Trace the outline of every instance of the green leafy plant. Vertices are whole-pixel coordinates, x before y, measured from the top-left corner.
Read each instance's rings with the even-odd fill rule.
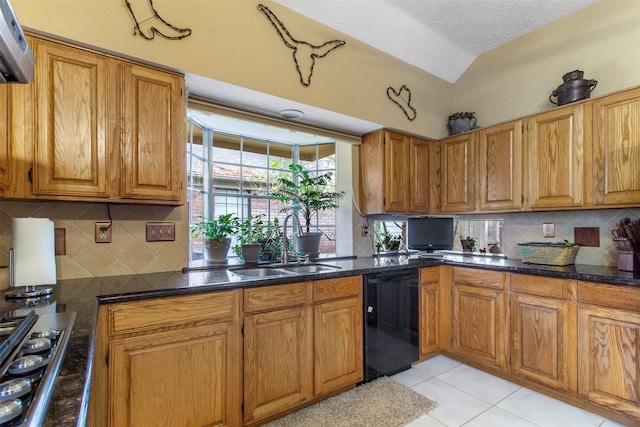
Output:
[[[329,189],[332,185],[332,172],[327,172],[316,177],[312,177],[309,172],[300,165],[296,164],[292,164],[288,167],[293,173],[293,179],[289,179],[285,177],[278,178],[276,186],[272,194],[277,200],[292,204],[282,209],[283,212],[295,211],[300,213],[305,222],[306,232],[309,232],[311,227],[311,219],[313,215],[321,211],[338,208],[338,200],[342,198],[345,193],[332,191]]]
[[[237,233],[240,223],[239,219],[232,213],[221,215],[216,219],[202,219],[201,221],[190,227],[191,238],[196,239],[202,236],[209,239],[222,240]]]
[[[244,220],[239,222],[237,238],[237,242],[233,249],[234,253],[239,256],[242,256],[242,245],[255,244],[262,244],[266,237],[266,225],[264,221],[265,214],[253,215],[255,216],[250,215]]]
[[[279,259],[282,253],[283,231],[279,224],[278,218],[275,218],[271,221],[267,221],[264,228],[264,238],[260,253],[260,258],[266,261]]]
[[[387,226],[385,222],[381,222],[381,224],[374,230],[376,239],[375,245],[378,252],[385,251],[396,251],[400,249],[402,242],[402,235],[395,235],[388,231]],[[400,228],[403,226],[399,223],[395,223],[396,226]]]
[[[463,251],[467,252],[471,252],[475,251],[476,247],[476,239],[472,237],[468,236],[466,238],[462,238],[462,236],[461,236],[460,240],[463,248]]]

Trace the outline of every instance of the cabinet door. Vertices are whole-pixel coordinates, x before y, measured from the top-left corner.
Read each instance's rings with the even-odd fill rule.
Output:
[[[429,142],[411,138],[410,141],[410,174],[411,186],[410,213],[434,213],[436,210],[435,199],[438,195],[436,191],[436,181],[439,181],[440,160],[439,155],[439,144],[434,142]]]
[[[569,327],[576,327],[575,322],[570,326],[566,301],[529,295],[513,294],[511,298],[512,355],[511,364],[512,371],[518,375],[560,390],[567,391],[571,388],[575,391],[575,387],[569,383],[568,369],[571,362],[569,355],[575,356],[575,351],[569,351],[568,342]]]
[[[522,135],[523,131],[522,120],[484,129],[478,133],[478,190],[479,210],[484,211],[520,211],[523,205],[522,174]]]
[[[484,364],[507,370],[508,365],[508,345],[507,302],[505,292],[501,289],[483,288],[456,283],[454,279],[452,286],[453,297],[452,306],[452,350]]]
[[[108,74],[110,60],[100,55],[66,46],[39,40],[34,43],[36,55],[35,86],[35,98],[34,103],[36,107],[33,170],[33,193],[39,195],[70,196],[104,198],[108,197],[109,182],[107,172],[110,168],[107,144],[110,115],[118,113],[108,110],[108,102],[113,99],[110,95],[110,81]]]
[[[448,138],[441,141],[441,165],[442,171],[440,192],[441,190],[441,213],[457,213],[470,212],[475,210],[475,193],[474,188],[475,182],[474,178],[476,173],[475,162],[474,143],[475,133],[471,132]]]
[[[184,136],[185,109],[183,77],[172,74],[136,65],[125,65],[124,70],[124,81],[122,97],[124,101],[122,177],[122,198],[144,199],[175,204],[184,204],[183,178],[185,141]]]
[[[244,422],[253,422],[290,409],[312,398],[313,364],[313,323],[311,306],[302,306],[245,316],[244,335]]]
[[[640,89],[636,89],[594,100],[594,144],[593,156],[594,204],[601,205],[624,206],[637,206],[640,202]]]
[[[579,371],[578,390],[580,395],[596,403],[631,416],[640,420],[640,314],[624,310],[603,308],[585,305],[579,308],[578,328],[581,332],[578,347],[578,363]]]
[[[354,385],[363,379],[363,315],[362,301],[361,297],[332,301],[316,304],[314,317],[315,327],[315,384],[314,391],[316,396],[328,394]]]
[[[591,126],[585,125],[591,123],[591,103],[585,103],[575,106],[566,107],[533,116],[528,121],[528,145],[527,156],[528,178],[528,208],[533,209],[562,208],[580,207],[584,205],[585,182],[585,155],[591,148]]]
[[[110,346],[109,357],[110,361],[109,368],[111,409],[109,413],[109,425],[116,427],[166,426],[171,427],[182,426],[186,427],[210,425],[235,427],[241,424],[241,362],[237,355],[241,353],[241,338],[239,324],[210,325],[112,340]]]
[[[385,210],[388,212],[402,212],[407,213],[410,209],[410,183],[411,179],[409,166],[410,162],[410,138],[407,136],[386,131],[385,134],[385,158],[384,177],[385,187],[384,191],[385,197]]]
[[[440,288],[439,283],[420,283],[420,294],[419,298],[420,304],[420,357],[422,358],[432,353],[436,352],[439,348],[439,306]]]
[[[0,85],[0,189],[5,189],[9,187],[10,181],[10,166],[11,162],[10,139],[10,91],[8,85]]]

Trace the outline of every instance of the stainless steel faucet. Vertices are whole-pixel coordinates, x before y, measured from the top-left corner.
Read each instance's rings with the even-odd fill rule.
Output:
[[[294,232],[297,234],[295,230],[300,230],[300,223],[299,219],[296,214],[291,213],[286,216],[283,223],[283,245],[282,264],[288,264],[288,256],[287,233],[287,226],[289,218],[292,218],[293,222]]]

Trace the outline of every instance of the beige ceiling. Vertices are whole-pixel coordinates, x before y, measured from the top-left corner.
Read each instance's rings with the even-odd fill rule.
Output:
[[[385,52],[403,61],[418,67],[454,84],[476,58],[486,52],[570,14],[598,0],[322,0],[273,0],[278,3]]]

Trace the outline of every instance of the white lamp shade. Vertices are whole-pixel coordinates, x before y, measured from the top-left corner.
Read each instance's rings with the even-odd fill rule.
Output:
[[[55,244],[54,222],[46,218],[12,218],[12,247],[14,251],[14,286],[29,286],[56,283]]]

